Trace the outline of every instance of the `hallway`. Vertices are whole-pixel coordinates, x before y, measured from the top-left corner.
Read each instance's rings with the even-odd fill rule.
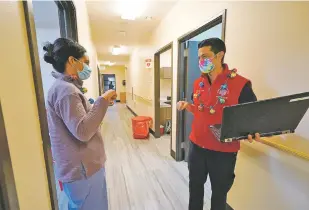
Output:
[[[155,139],[151,136],[149,140],[133,140],[130,120],[132,115],[124,105],[118,105],[111,107],[105,118],[102,126],[102,130],[107,154],[107,176],[110,210],[125,210],[129,209],[142,210],[170,210],[174,209],[178,210],[187,209],[188,201],[188,173],[186,163],[182,162],[175,162],[169,155],[169,138]],[[236,174],[235,184],[230,193],[228,201],[235,210],[305,210],[309,203],[308,199],[309,191],[309,162],[299,159],[265,145],[258,143],[248,144],[243,142],[241,152],[239,153]],[[209,209],[211,191],[209,182],[207,182],[205,189],[205,205],[204,209]]]
[[[169,138],[154,139],[151,135],[150,140],[135,140],[132,138],[131,117],[133,116],[124,105],[118,105],[112,107],[105,118],[102,126],[102,130],[107,156],[107,177],[110,206],[111,210],[125,210],[129,209],[144,210],[158,210],[164,209],[168,210],[177,209],[175,210],[187,209],[188,197],[188,178],[187,165],[183,162],[177,163],[169,154]],[[205,209],[208,209],[209,202],[206,202]],[[208,186],[208,195],[210,191]]]
[[[61,186],[55,180],[51,147],[50,129],[47,122],[48,92],[55,79],[51,76],[57,59],[61,64],[61,72],[78,75],[84,64],[70,72],[69,57],[76,57],[75,53],[69,53],[62,59],[55,55],[60,51],[52,43],[59,38],[70,39],[79,43],[87,52],[80,55],[92,71],[91,75],[83,84],[84,95],[91,103],[104,93],[104,74],[115,74],[114,87],[118,95],[117,102],[126,103],[137,115],[153,117],[158,122],[155,130],[160,137],[160,124],[172,129],[172,151],[178,158],[184,132],[181,125],[183,115],[176,111],[176,102],[189,99],[191,95],[187,72],[195,72],[198,79],[201,69],[196,61],[194,69],[188,66],[198,53],[198,49],[193,50],[194,43],[213,37],[219,38],[226,43],[225,61],[231,69],[236,68],[238,73],[251,81],[258,100],[266,99],[304,92],[308,92],[309,64],[309,2],[237,1],[179,1],[173,0],[133,2],[129,0],[123,1],[33,1],[0,1],[2,25],[1,45],[4,49],[1,76],[0,103],[0,208],[22,210],[57,210],[57,194],[59,204],[67,207],[68,200],[63,191],[54,189]],[[136,140],[132,139],[131,114],[124,105],[118,104],[110,108],[101,127],[107,154],[106,169],[110,210],[187,210],[189,196],[188,187],[188,171],[186,162],[176,162],[170,155],[170,140],[168,136],[160,139]],[[228,203],[236,210],[309,210],[309,162],[258,142],[251,143],[242,142],[236,168],[236,179],[228,197]],[[282,146],[296,154],[309,157],[309,111],[293,134],[269,139],[274,144]],[[206,182],[205,209],[209,210],[211,192],[210,183]],[[76,158],[65,158],[58,162],[75,162]],[[165,52],[171,52],[166,60],[159,57]],[[68,152],[66,147],[61,145],[61,152]],[[51,62],[44,62],[45,53]],[[68,165],[65,170],[69,171],[75,169]],[[297,81],[290,79],[298,75]],[[90,158],[88,155],[77,159]],[[214,55],[219,53],[212,49]],[[187,52],[191,49],[193,54]],[[89,126],[93,123],[90,119]]]

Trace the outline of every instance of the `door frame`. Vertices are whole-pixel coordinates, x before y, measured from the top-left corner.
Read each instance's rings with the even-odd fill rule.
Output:
[[[169,50],[171,50],[171,70],[172,68],[171,76],[172,80],[171,85],[172,86],[171,91],[171,109],[172,111],[174,105],[173,102],[173,42],[171,42],[166,45],[158,50],[154,55],[154,101],[153,99],[154,107],[154,112],[155,110],[154,117],[155,121],[154,128],[154,137],[157,138],[161,138],[160,129],[160,80],[160,54],[161,54]],[[173,158],[175,158],[175,153],[172,149],[172,129],[171,127],[170,144],[170,153]],[[172,121],[173,117],[173,111],[172,112],[171,115]]]
[[[0,102],[0,210],[19,210],[19,203],[17,195],[16,187],[13,170],[9,147],[6,132],[3,113],[1,104],[1,100]]]
[[[76,12],[75,7],[73,1],[56,1],[58,0],[54,1],[58,7],[59,13],[59,21],[60,31],[61,37],[64,37],[69,38],[78,42],[78,34],[76,16]]]
[[[222,23],[222,34],[221,38],[224,42],[226,31],[226,21],[227,11],[226,9],[217,16],[202,26],[196,29],[185,34],[178,38],[178,54],[177,79],[178,77],[177,84],[177,101],[183,100],[183,95],[185,90],[186,74],[183,67],[182,68],[183,62],[184,47],[183,43],[184,43],[192,38],[205,31],[221,23]],[[177,126],[176,135],[176,153],[175,157],[176,161],[182,161],[184,158],[184,148],[183,144],[184,140],[184,114],[181,112],[176,112],[176,122]]]
[[[104,76],[108,76],[106,77],[110,76],[115,78],[115,89],[114,87],[115,91],[117,91],[117,87],[116,82],[117,81],[116,78],[116,74],[101,74],[103,78],[103,92],[104,90]]]
[[[98,64],[97,66],[98,76],[98,80],[99,92],[99,96],[101,96],[103,94],[102,89],[102,83],[100,69]]]
[[[42,140],[42,144],[45,163],[49,194],[50,198],[51,206],[53,210],[58,210],[58,204],[56,186],[56,182],[54,174],[53,165],[53,160],[51,152],[51,146],[48,127],[44,95],[43,86],[39,56],[37,40],[35,24],[34,19],[34,14],[32,0],[22,1],[24,11],[27,35],[32,69],[32,73],[35,90],[39,119]],[[74,4],[72,1],[54,1],[58,7],[59,11],[59,16],[61,37],[73,39],[76,41],[78,40],[77,28],[76,12]],[[71,27],[75,25],[76,27]]]

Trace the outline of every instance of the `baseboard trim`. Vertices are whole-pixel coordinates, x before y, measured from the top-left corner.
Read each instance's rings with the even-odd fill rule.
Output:
[[[135,116],[137,116],[137,115],[127,104],[126,106],[131,113]]]
[[[171,156],[176,160],[176,152],[175,151],[171,149],[170,152]]]

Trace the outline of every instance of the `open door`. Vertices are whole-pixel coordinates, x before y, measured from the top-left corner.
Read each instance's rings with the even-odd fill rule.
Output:
[[[187,100],[188,102],[192,102],[193,83],[196,79],[200,77],[200,71],[198,65],[198,43],[208,38],[214,37],[218,37],[223,40],[225,39],[226,11],[225,9],[222,14],[200,27],[193,31],[188,34],[186,34],[178,39],[178,47],[179,51],[178,58],[178,71],[177,94],[177,101]],[[191,131],[193,116],[191,113],[183,112],[178,112],[176,117],[177,121],[176,140],[176,160],[180,161],[184,160],[187,161],[189,156],[191,143],[190,144],[189,136]]]
[[[193,85],[195,80],[200,77],[200,73],[198,63],[198,41],[187,41],[185,45],[184,56],[185,78],[185,94],[184,99],[185,97],[188,102],[192,103],[192,101]],[[184,157],[185,161],[188,161],[188,157],[190,152],[190,141],[189,136],[191,132],[193,117],[192,113],[186,112],[184,114]]]

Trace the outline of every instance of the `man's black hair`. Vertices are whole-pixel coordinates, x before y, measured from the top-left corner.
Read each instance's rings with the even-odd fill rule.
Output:
[[[216,38],[208,38],[210,39],[206,39],[202,41],[198,44],[198,49],[199,49],[203,47],[209,46],[211,47],[211,51],[215,53],[216,54],[222,51],[225,53],[226,53],[226,47],[224,41],[220,40],[222,39]],[[224,61],[224,57],[223,55],[222,62],[223,63]]]

